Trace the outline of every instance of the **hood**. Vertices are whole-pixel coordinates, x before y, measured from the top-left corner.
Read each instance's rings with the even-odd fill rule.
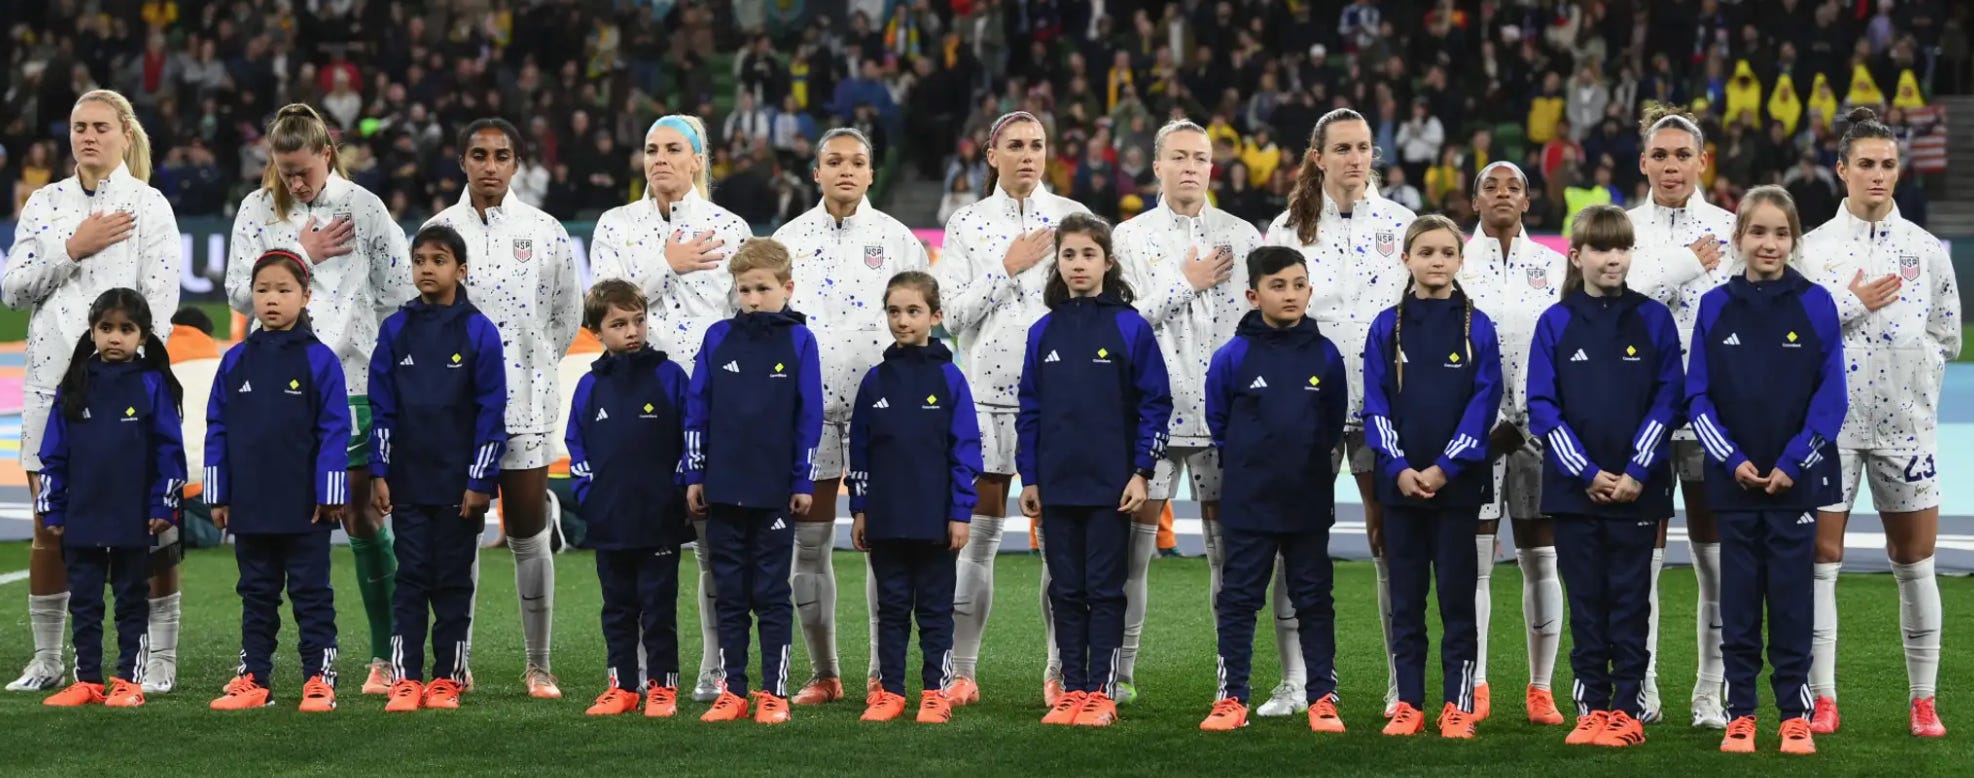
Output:
[[[302,322],[298,321],[294,327],[285,331],[275,331],[259,329],[249,335],[245,342],[252,347],[284,349],[307,346],[318,341],[312,331]]]
[[[619,372],[633,372],[641,370],[654,370],[668,359],[667,353],[646,346],[637,351],[618,354],[607,353],[597,358],[591,365],[591,372],[599,376],[607,376]]]
[[[734,328],[750,332],[764,332],[773,328],[789,327],[799,324],[806,324],[806,315],[785,307],[782,311],[770,312],[741,312],[734,317]]]
[[[454,302],[446,306],[427,302],[421,297],[413,298],[400,307],[409,317],[443,323],[449,323],[476,310],[468,296],[466,287],[462,284],[456,291]]]
[[[108,362],[101,359],[100,355],[93,355],[88,359],[87,370],[91,378],[105,378],[123,376],[143,372],[147,368],[135,358],[122,362]]]
[[[1298,343],[1314,341],[1321,333],[1318,323],[1305,315],[1296,325],[1286,328],[1277,328],[1269,325],[1259,309],[1248,311],[1237,325],[1237,335],[1252,339]]]
[[[1786,296],[1790,298],[1799,294],[1810,285],[1810,281],[1792,265],[1784,268],[1783,276],[1775,281],[1759,282],[1750,281],[1745,274],[1732,277],[1727,284],[1729,294],[1737,300],[1762,301],[1772,301]]]
[[[907,346],[895,343],[883,351],[883,360],[888,361],[897,361],[913,363],[940,364],[952,362],[952,353],[944,343],[936,339],[930,341],[924,346]]]

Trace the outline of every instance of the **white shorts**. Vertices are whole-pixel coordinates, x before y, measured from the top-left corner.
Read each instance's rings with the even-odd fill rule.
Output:
[[[1839,449],[1842,472],[1843,502],[1823,509],[1834,512],[1849,512],[1854,505],[1858,492],[1860,475],[1866,476],[1875,506],[1879,513],[1904,513],[1936,508],[1941,504],[1935,453],[1931,449],[1900,448],[1896,449]]]
[[[37,473],[43,468],[38,454],[45,432],[49,414],[53,407],[54,393],[31,388],[23,388],[19,458],[22,469],[26,472]]]
[[[511,470],[518,471],[544,468],[548,466],[551,450],[547,443],[547,433],[519,433],[510,435],[500,465],[503,471]]]
[[[997,475],[1016,475],[1016,454],[1018,443],[1018,435],[1016,427],[1017,411],[1013,409],[990,409],[983,407],[977,409],[977,419],[980,432],[984,474]]]
[[[1496,459],[1492,465],[1496,500],[1482,507],[1479,516],[1481,521],[1497,521],[1504,517],[1519,520],[1527,520],[1543,518],[1540,508],[1542,487],[1543,461],[1543,448],[1539,439],[1530,438],[1525,445],[1512,454]]]
[[[1207,446],[1203,447],[1167,448],[1165,457],[1156,463],[1153,477],[1148,486],[1148,500],[1173,500],[1177,478],[1182,467],[1190,476],[1194,499],[1201,502],[1220,500],[1222,473],[1217,449]]]
[[[817,480],[827,480],[840,478],[844,474],[847,461],[848,431],[848,422],[834,422],[825,420],[822,426],[820,441],[814,456],[813,469],[818,475]]]
[[[1677,479],[1682,482],[1704,483],[1707,464],[1707,455],[1703,446],[1697,439],[1679,437],[1680,433],[1676,432],[1672,445],[1673,468]]]
[[[1376,451],[1369,446],[1364,432],[1360,430],[1347,432],[1344,438],[1332,453],[1333,470],[1341,471],[1342,466],[1347,460],[1349,467],[1349,474],[1356,475],[1370,473],[1376,471],[1377,457]]]

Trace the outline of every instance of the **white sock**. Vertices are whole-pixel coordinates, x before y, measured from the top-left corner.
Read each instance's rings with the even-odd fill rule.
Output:
[[[1151,561],[1157,552],[1157,524],[1141,524],[1133,521],[1128,539],[1125,625],[1116,674],[1119,681],[1132,684],[1135,678],[1134,671],[1147,613],[1148,593],[1148,574]]]
[[[1044,631],[1046,659],[1043,679],[1045,683],[1052,680],[1060,680],[1062,676],[1062,664],[1056,638],[1056,626],[1053,619],[1053,608],[1048,593],[1052,578],[1046,560],[1046,530],[1038,526],[1035,535],[1038,550],[1042,552],[1045,561],[1041,567],[1039,588],[1040,610]]]
[[[1664,549],[1655,548],[1651,557],[1651,580],[1650,584],[1647,647],[1649,658],[1643,692],[1648,699],[1655,701],[1659,699],[1657,684],[1657,668],[1659,637],[1660,603],[1658,582],[1664,563]]]
[[[879,678],[879,659],[880,625],[877,605],[878,596],[874,570],[871,566],[868,554],[865,554],[866,568],[866,581],[865,590],[869,622],[869,666],[868,679]]]
[[[814,677],[835,679],[839,674],[835,629],[837,589],[833,571],[833,548],[836,527],[833,522],[797,522],[795,528],[795,555],[791,580],[792,593],[805,645],[809,653]]]
[[[1285,563],[1278,555],[1275,561],[1272,599],[1276,644],[1282,672],[1282,682],[1299,687],[1306,687],[1308,674],[1300,646],[1299,626],[1296,611],[1287,591]]]
[[[1488,650],[1488,638],[1491,619],[1492,602],[1491,597],[1491,580],[1494,564],[1495,534],[1476,535],[1475,539],[1477,570],[1475,585],[1475,618],[1477,641],[1477,657],[1472,683],[1477,686],[1487,684]]]
[[[179,640],[182,592],[149,599],[148,648],[150,656],[175,668],[176,664],[176,651]]]
[[[1386,559],[1381,556],[1374,556],[1377,583],[1376,587],[1379,613],[1385,657],[1387,661],[1388,685],[1385,701],[1387,710],[1398,699],[1396,676],[1395,657],[1392,652],[1391,611],[1391,602],[1389,588],[1389,568]]]
[[[1843,562],[1815,563],[1813,570],[1813,605],[1814,611],[1810,684],[1814,697],[1836,699],[1836,648],[1839,623],[1835,590]]]
[[[711,570],[709,545],[707,541],[707,519],[692,521],[696,532],[695,557],[698,565],[699,621],[702,637],[702,657],[700,667],[700,676],[719,676],[722,681],[716,602],[716,587]]]
[[[1910,564],[1892,563],[1893,573],[1898,585],[1900,604],[1900,624],[1903,637],[1911,700],[1935,697],[1940,653],[1943,616],[1933,556]]]
[[[1528,665],[1531,685],[1542,690],[1550,690],[1558,648],[1563,608],[1563,596],[1558,574],[1556,550],[1553,546],[1517,549],[1517,562],[1523,574],[1523,611],[1527,633]]]
[[[68,606],[70,597],[68,592],[50,595],[29,595],[29,611],[34,647],[34,661],[53,664],[59,667],[63,664],[64,639],[67,629]]]
[[[520,607],[527,661],[545,670],[550,669],[550,650],[555,581],[551,542],[552,528],[544,527],[540,533],[530,538],[510,536],[509,544],[515,556],[515,579]]]
[[[993,604],[994,561],[1000,547],[1005,518],[973,515],[969,538],[957,561],[954,613],[954,673],[955,677],[974,678],[986,623]]]
[[[1720,580],[1720,543],[1689,542],[1698,587],[1696,621],[1698,668],[1693,696],[1696,701],[1704,697],[1720,700],[1724,678],[1724,668],[1721,651]]]
[[[1217,596],[1222,586],[1222,578],[1225,561],[1225,552],[1221,542],[1222,530],[1219,521],[1206,521],[1202,520],[1202,538],[1206,556],[1209,566],[1209,612],[1217,605]]]

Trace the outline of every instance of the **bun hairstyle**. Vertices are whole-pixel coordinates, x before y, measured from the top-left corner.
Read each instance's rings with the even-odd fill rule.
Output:
[[[152,169],[151,145],[147,132],[135,116],[133,106],[127,98],[114,90],[98,89],[84,93],[76,102],[77,107],[86,102],[98,102],[107,105],[114,111],[126,137],[126,143],[122,160],[130,175],[140,181],[149,182]]]
[[[1671,128],[1685,131],[1692,135],[1695,149],[1705,150],[1705,137],[1696,120],[1690,113],[1680,110],[1674,106],[1654,101],[1647,101],[1641,113],[1641,140],[1649,144],[1651,138],[1658,130]]]
[[[268,126],[265,137],[271,155],[304,151],[314,154],[328,152],[330,170],[339,175],[348,175],[339,154],[335,153],[335,143],[327,124],[316,110],[307,104],[296,103],[281,107]],[[278,167],[270,159],[263,173],[262,187],[272,195],[276,220],[285,218],[295,203],[292,195],[283,184]]]
[[[1854,141],[1862,139],[1881,139],[1893,141],[1896,153],[1896,136],[1888,125],[1879,120],[1875,110],[1868,107],[1856,107],[1845,116],[1848,126],[1841,138],[1839,145],[1839,160],[1848,163]]]
[[[182,408],[183,389],[171,371],[168,350],[154,330],[152,313],[145,298],[134,289],[120,287],[106,290],[93,301],[88,312],[89,330],[80,337],[59,387],[62,403],[60,411],[66,419],[81,420],[87,405],[89,385],[88,363],[96,354],[92,330],[111,311],[121,311],[144,335],[145,340],[138,360],[145,369],[158,372],[165,382],[175,408]]]
[[[1323,186],[1323,170],[1312,154],[1305,153],[1296,175],[1289,197],[1287,226],[1294,230],[1301,245],[1310,245],[1316,242],[1322,210]],[[1319,154],[1327,140],[1327,134],[1332,124],[1353,121],[1368,123],[1362,115],[1350,108],[1337,108],[1322,116],[1314,126],[1309,139],[1308,150]],[[1366,177],[1366,196],[1376,196],[1378,183],[1374,172]]]
[[[1127,305],[1135,301],[1135,293],[1123,276],[1121,266],[1114,257],[1111,225],[1101,217],[1079,212],[1063,218],[1056,226],[1054,250],[1060,252],[1064,238],[1072,233],[1087,236],[1099,247],[1108,262],[1099,291],[1114,296]],[[1070,293],[1058,267],[1052,264],[1044,291],[1045,306],[1053,309],[1070,299]]]
[[[990,127],[986,147],[990,150],[995,148],[999,137],[1008,126],[1023,122],[1033,122],[1039,127],[1043,126],[1037,116],[1025,111],[1012,111],[1001,116]],[[999,169],[990,162],[985,182],[985,189],[979,194],[983,198],[990,197],[998,185]],[[1044,143],[1046,151],[1047,140],[1045,131]]]
[[[1456,251],[1464,253],[1465,236],[1454,221],[1440,214],[1428,214],[1415,219],[1408,227],[1403,240],[1403,252],[1409,256],[1416,239],[1424,234],[1437,231],[1446,231],[1453,234]],[[1406,303],[1413,295],[1417,279],[1409,276],[1406,285],[1398,301],[1393,331],[1393,359],[1395,363],[1395,377],[1398,389],[1403,387],[1405,361],[1403,357],[1402,332],[1405,316],[1403,310]],[[1463,341],[1465,345],[1465,357],[1470,363],[1472,359],[1472,322],[1475,306],[1456,278],[1451,281],[1453,290],[1463,304]]]

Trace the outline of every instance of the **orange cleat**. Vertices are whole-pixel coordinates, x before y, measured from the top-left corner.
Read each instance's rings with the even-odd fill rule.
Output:
[[[368,671],[366,679],[361,688],[361,695],[383,695],[390,694],[394,689],[395,676],[390,663],[383,660],[373,660],[368,666]]]
[[[1783,721],[1777,733],[1781,739],[1780,753],[1805,755],[1817,753],[1809,721],[1799,717],[1792,717]]]
[[[1232,698],[1224,698],[1216,701],[1208,715],[1198,727],[1203,731],[1230,731],[1247,726],[1248,709],[1240,700]]]
[[[1936,706],[1936,697],[1928,697],[1911,701],[1910,730],[1915,737],[1937,738],[1946,736],[1946,730],[1937,713]]]
[[[735,721],[745,718],[748,713],[748,702],[746,698],[741,697],[723,689],[706,713],[701,716],[701,722],[712,722]]]
[[[223,696],[212,701],[208,707],[213,710],[242,710],[269,706],[273,703],[271,691],[255,682],[250,676],[243,675],[236,678],[225,687]]]
[[[1606,711],[1595,711],[1588,714],[1579,716],[1576,724],[1565,740],[1566,745],[1594,745],[1599,737],[1607,727],[1611,718],[1611,713]]]
[[[673,687],[667,687],[652,685],[648,687],[645,699],[644,715],[648,718],[669,718],[675,716],[677,711],[677,689]]]
[[[529,663],[524,673],[524,682],[530,697],[538,699],[558,699],[562,697],[557,678],[545,668]]]
[[[1308,710],[1308,718],[1311,731],[1321,733],[1343,733],[1347,730],[1336,709],[1335,695],[1331,694],[1311,704]]]
[[[1480,683],[1475,685],[1472,691],[1473,703],[1473,711],[1470,715],[1475,723],[1487,720],[1491,714],[1490,692],[1488,684]]]
[[[921,702],[916,718],[917,723],[926,724],[941,724],[948,723],[952,717],[952,706],[942,691],[936,690],[922,692]]]
[[[876,677],[867,678],[865,702],[867,706],[874,700],[875,695],[882,691],[881,681]]]
[[[1811,730],[1813,734],[1835,734],[1840,727],[1841,719],[1835,699],[1831,697],[1816,697],[1811,718]]]
[[[1045,681],[1043,692],[1044,702],[1046,706],[1053,706],[1056,702],[1064,693],[1062,682],[1058,679],[1050,679]]]
[[[431,682],[426,688],[422,702],[423,708],[436,709],[457,709],[463,692],[462,685],[448,678],[441,678]]]
[[[1085,695],[1071,724],[1078,726],[1108,727],[1118,719],[1116,703],[1104,692],[1092,692]]]
[[[980,698],[978,683],[969,677],[956,677],[945,691],[945,696],[951,705],[959,707],[978,702]]]
[[[1409,704],[1401,701],[1397,703],[1388,723],[1383,730],[1384,734],[1390,736],[1411,736],[1420,734],[1424,727],[1423,713]]]
[[[903,715],[908,702],[904,696],[880,690],[870,701],[860,720],[868,722],[882,722],[894,720]]]
[[[610,716],[619,715],[636,710],[641,700],[639,694],[613,686],[599,696],[586,711],[587,716]]]
[[[1754,753],[1756,749],[1756,733],[1757,719],[1752,716],[1743,716],[1730,721],[1719,749],[1725,753]]]
[[[1551,691],[1530,685],[1526,691],[1526,700],[1527,718],[1530,723],[1549,726],[1564,724],[1564,715],[1558,710]]]
[[[1086,695],[1082,692],[1065,692],[1056,702],[1042,719],[1042,723],[1056,725],[1070,725],[1074,723]]]
[[[406,678],[402,678],[392,685],[385,710],[387,712],[414,712],[422,707],[425,690],[423,685],[418,681]]]
[[[145,704],[145,697],[141,685],[119,678],[111,678],[109,688],[104,704],[109,707],[132,708],[141,706]]]
[[[822,704],[839,700],[845,696],[843,684],[839,678],[817,678],[811,680],[790,699],[794,705],[811,705]]]
[[[1593,745],[1606,747],[1621,748],[1640,745],[1647,741],[1643,724],[1621,710],[1610,713],[1605,728],[1592,740]]]
[[[754,721],[759,724],[771,725],[786,723],[790,720],[789,700],[764,691],[757,691],[753,693],[755,708]]]
[[[61,707],[76,707],[103,704],[106,698],[104,685],[100,683],[83,682],[78,681],[59,692],[44,699],[44,706]]]
[[[334,689],[320,674],[312,677],[304,684],[302,700],[298,707],[302,713],[321,713],[333,711],[336,706],[336,697]]]
[[[1437,722],[1441,737],[1455,739],[1472,739],[1476,737],[1477,718],[1475,713],[1460,710],[1454,703],[1445,703]]]

